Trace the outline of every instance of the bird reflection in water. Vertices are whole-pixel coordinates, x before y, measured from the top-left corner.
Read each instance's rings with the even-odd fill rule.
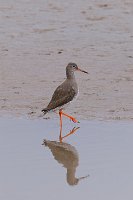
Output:
[[[89,175],[78,178],[75,177],[76,169],[78,167],[79,163],[79,158],[78,153],[75,147],[69,144],[62,141],[62,140],[70,135],[78,129],[79,128],[75,128],[71,131],[65,136],[61,138],[63,139],[59,141],[61,142],[54,141],[44,140],[43,145],[44,145],[50,149],[53,155],[55,160],[59,163],[63,165],[63,167],[67,169],[66,177],[67,181],[68,184],[72,186],[78,184],[80,180],[87,178]]]

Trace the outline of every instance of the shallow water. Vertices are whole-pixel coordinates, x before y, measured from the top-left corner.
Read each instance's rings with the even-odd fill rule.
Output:
[[[133,161],[132,157],[133,151],[133,136],[132,134],[133,124],[129,122],[113,122],[81,121],[79,129],[72,135],[64,139],[62,143],[59,143],[58,139],[59,135],[59,125],[57,120],[35,120],[19,119],[1,118],[0,123],[0,199],[4,200],[11,199],[9,200],[38,199],[43,198],[52,200],[55,199],[80,199],[86,197],[93,200],[100,199],[105,200],[119,199],[123,200],[127,199],[129,200],[133,198],[132,188],[133,182],[133,175],[132,171],[133,167]],[[63,135],[67,134],[72,129],[74,124],[68,121],[64,121],[63,131]],[[44,138],[47,145],[48,146],[42,145]],[[88,176],[80,181],[80,177],[84,177]]]

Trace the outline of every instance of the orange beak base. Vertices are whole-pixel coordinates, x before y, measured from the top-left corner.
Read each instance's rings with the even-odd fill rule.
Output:
[[[77,70],[85,73],[87,74],[89,73],[85,71],[80,69],[79,67]]]

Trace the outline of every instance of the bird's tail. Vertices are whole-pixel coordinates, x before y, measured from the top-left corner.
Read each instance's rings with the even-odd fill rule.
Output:
[[[43,108],[45,109],[42,109],[42,111],[44,114],[45,115],[49,110],[47,108]]]

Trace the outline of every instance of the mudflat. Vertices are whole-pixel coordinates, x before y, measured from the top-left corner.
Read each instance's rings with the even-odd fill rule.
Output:
[[[125,1],[123,0],[99,1],[94,0],[92,1],[82,0],[72,1],[73,0],[63,1],[60,0],[56,1],[28,0],[22,1],[6,0],[0,0],[0,80],[0,115],[6,114],[21,115],[26,115],[36,117],[40,116],[40,110],[46,106],[49,101],[54,90],[65,78],[65,68],[69,61],[77,63],[80,67],[89,72],[89,76],[77,72],[77,79],[79,86],[80,94],[74,106],[68,109],[68,113],[73,113],[83,119],[113,119],[132,120],[133,118],[133,61],[133,22],[132,18],[133,8],[133,4],[132,0]]]

